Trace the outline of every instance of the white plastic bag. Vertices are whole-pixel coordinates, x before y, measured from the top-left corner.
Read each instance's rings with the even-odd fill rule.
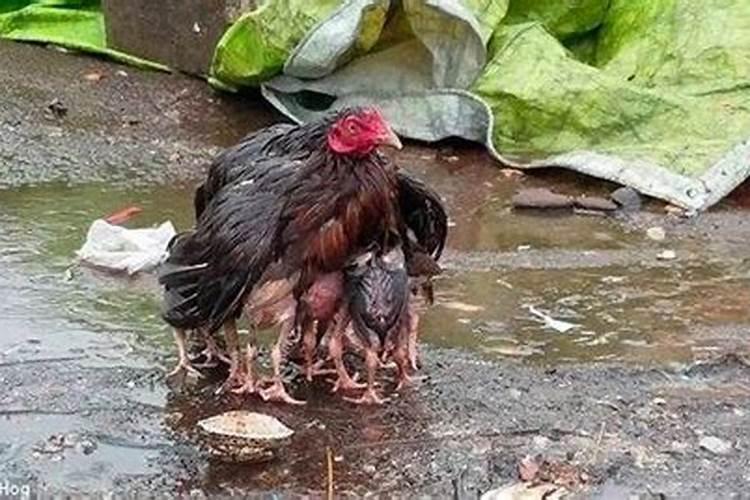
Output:
[[[85,243],[77,252],[78,257],[82,261],[92,265],[118,271],[126,271],[131,275],[142,271],[147,272],[153,270],[165,256],[167,245],[176,232],[172,223],[168,221],[155,228],[129,229],[99,219],[94,221],[88,231]]]

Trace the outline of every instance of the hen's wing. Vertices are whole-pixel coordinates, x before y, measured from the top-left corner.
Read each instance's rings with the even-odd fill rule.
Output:
[[[436,260],[440,259],[447,237],[448,219],[446,211],[438,193],[429,187],[425,183],[400,169],[397,175],[399,195],[399,202],[402,218],[408,229],[412,231],[418,244],[431,256]]]
[[[165,286],[165,320],[179,327],[177,323],[206,326],[214,332],[229,318],[237,314],[246,295],[259,280],[267,268],[279,253],[277,237],[286,222],[282,217],[284,202],[280,193],[293,180],[285,168],[267,169],[266,174],[252,182],[240,182],[226,186],[215,194],[205,211],[195,231],[176,241],[160,272],[160,282]]]
[[[289,141],[281,140],[283,136],[295,129],[295,125],[284,123],[280,123],[258,130],[247,135],[237,144],[225,150],[214,159],[209,167],[206,181],[197,188],[194,197],[195,216],[197,221],[208,204],[221,188],[240,179],[249,178],[257,174],[259,169],[270,168],[269,162],[261,161],[267,156],[277,156],[288,153],[295,153],[294,148],[289,145]]]

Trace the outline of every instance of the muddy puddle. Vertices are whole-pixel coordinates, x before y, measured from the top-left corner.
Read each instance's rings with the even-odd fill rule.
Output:
[[[297,431],[297,437],[272,465],[240,466],[205,460],[194,444],[195,423],[201,418],[248,405],[242,398],[214,396],[210,385],[190,388],[186,393],[171,393],[160,381],[173,360],[170,332],[159,318],[159,289],[151,276],[128,278],[73,265],[73,256],[92,220],[133,204],[144,209],[129,225],[148,226],[171,220],[180,230],[191,223],[191,185],[117,190],[103,184],[73,186],[49,184],[0,193],[3,211],[0,217],[0,287],[5,295],[0,304],[0,365],[12,370],[3,380],[10,389],[2,398],[0,461],[9,477],[45,478],[37,487],[81,492],[110,490],[138,483],[138,477],[161,477],[161,488],[186,493],[197,487],[208,493],[226,491],[321,490],[326,448],[333,449],[338,484],[353,491],[401,491],[431,467],[439,471],[462,446],[475,447],[477,443],[452,444],[449,453],[438,436],[463,432],[435,418],[434,401],[411,391],[388,407],[362,413],[329,394],[326,385],[300,389],[296,395],[311,401],[304,409],[263,405],[263,411],[276,415]],[[732,246],[718,253],[721,243],[689,228],[669,227],[665,242],[650,241],[644,232],[651,224],[665,224],[665,216],[648,212],[623,218],[512,211],[508,199],[519,188],[546,184],[547,178],[508,179],[464,152],[459,166],[453,153],[416,148],[405,153],[404,162],[442,191],[450,207],[452,227],[444,274],[437,284],[437,305],[424,316],[422,340],[433,348],[458,348],[486,359],[549,365],[601,361],[664,365],[734,349],[749,318],[747,282],[750,268]],[[15,366],[32,367],[39,380],[13,376]],[[72,439],[71,446],[49,452],[50,441]],[[676,253],[674,261],[659,260],[656,255],[666,247]],[[442,395],[439,383],[429,382],[420,390]],[[411,453],[416,453],[413,478],[405,467]],[[606,192],[607,187],[597,183],[584,189],[595,194]],[[81,443],[97,443],[89,452]],[[393,459],[393,449],[406,454]]]
[[[649,241],[644,228],[665,218],[646,214],[624,218],[513,211],[508,201],[515,189],[547,183],[545,178],[508,179],[463,155],[459,169],[448,155],[420,148],[405,154],[402,162],[427,179],[443,193],[450,207],[451,231],[444,276],[439,279],[436,306],[425,316],[423,338],[429,344],[473,350],[490,357],[520,357],[539,362],[618,360],[645,362],[681,361],[691,357],[696,346],[706,347],[699,333],[748,322],[750,315],[743,305],[749,297],[744,285],[750,269],[740,256],[714,255],[701,239],[675,228],[664,242]],[[132,204],[144,209],[130,226],[151,226],[170,219],[178,229],[191,225],[191,185],[148,189],[113,189],[103,184],[77,186],[49,185],[2,192],[2,265],[14,271],[4,289],[11,293],[3,308],[2,320],[10,322],[1,342],[12,343],[27,338],[30,324],[39,320],[38,301],[44,302],[51,327],[44,328],[53,343],[64,334],[51,334],[56,321],[74,337],[77,331],[106,335],[131,345],[132,349],[168,355],[171,341],[167,329],[158,318],[159,290],[151,276],[128,278],[72,265],[91,220]],[[657,258],[663,247],[675,251],[676,259],[668,262]],[[564,332],[549,324],[548,318],[570,325]],[[601,184],[594,184],[587,192],[603,191]]]

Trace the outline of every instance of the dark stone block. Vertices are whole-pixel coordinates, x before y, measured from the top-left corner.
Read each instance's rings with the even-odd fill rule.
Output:
[[[251,10],[258,4],[255,0],[103,0],[103,9],[105,18],[108,46],[135,56],[161,63],[190,74],[205,75],[209,69],[216,44],[228,26],[243,13]]]

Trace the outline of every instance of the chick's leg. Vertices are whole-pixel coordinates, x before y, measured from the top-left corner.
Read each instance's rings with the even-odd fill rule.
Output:
[[[343,361],[343,334],[349,322],[347,317],[340,317],[335,326],[329,344],[329,352],[330,356],[333,361],[337,375],[337,379],[334,384],[332,392],[336,392],[340,390],[346,391],[360,389],[366,386],[356,382],[348,373]]]
[[[307,381],[312,381],[314,374],[314,358],[317,341],[315,326],[315,322],[308,318],[301,321],[304,362],[304,368],[305,376]]]
[[[317,376],[335,374],[336,370],[324,367],[330,358],[325,355],[316,360],[316,355],[319,349],[323,349],[329,351],[320,345],[325,341],[324,337],[328,329],[329,322],[325,321],[316,320],[302,326],[306,329],[303,337],[304,357],[305,367],[304,367],[306,379],[310,382]]]
[[[360,398],[345,398],[346,400],[356,404],[384,404],[387,400],[378,395],[375,389],[375,379],[376,371],[380,364],[376,351],[370,347],[367,347],[365,355],[365,362],[367,370],[367,388]]]
[[[286,346],[291,332],[294,330],[294,319],[288,319],[282,322],[278,340],[274,345],[271,352],[271,357],[273,370],[272,385],[266,389],[260,390],[260,396],[266,401],[270,401],[281,402],[291,404],[304,405],[304,401],[298,400],[289,395],[284,386],[281,371],[281,364],[285,357]]]
[[[410,359],[409,346],[398,345],[392,354],[397,367],[398,376],[396,390],[400,390],[405,386],[411,384],[413,380],[409,373],[409,369],[411,366]]]
[[[178,352],[178,363],[174,370],[166,376],[170,378],[183,374],[191,374],[199,378],[204,376],[191,364],[187,350],[187,336],[185,330],[180,328],[174,328],[174,337]]]

